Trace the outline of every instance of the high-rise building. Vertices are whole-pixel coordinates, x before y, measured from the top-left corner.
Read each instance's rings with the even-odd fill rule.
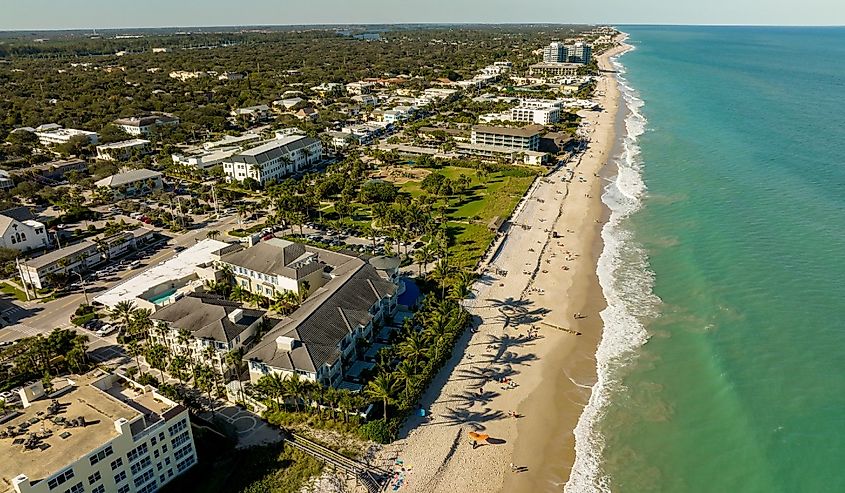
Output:
[[[588,64],[591,58],[591,45],[582,42],[578,42],[568,45],[558,42],[553,42],[543,49],[543,61],[546,63],[571,63]]]
[[[558,42],[554,42],[543,49],[543,61],[546,62],[558,63],[567,61],[567,47],[562,43]]]

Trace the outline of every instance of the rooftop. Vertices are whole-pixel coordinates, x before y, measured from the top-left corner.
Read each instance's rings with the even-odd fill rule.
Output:
[[[522,127],[501,127],[481,125],[476,125],[472,127],[473,132],[512,136],[517,137],[531,137],[540,133],[545,129],[542,125],[529,125]]]
[[[311,252],[306,251],[305,245],[277,238],[260,242],[251,247],[222,256],[221,261],[253,271],[268,274],[278,275],[293,279],[299,279],[315,271],[324,268],[316,260],[315,255]]]
[[[116,125],[143,127],[158,124],[174,123],[179,121],[178,118],[168,115],[159,114],[159,115],[140,116],[125,118],[121,118],[114,121]]]
[[[188,329],[195,338],[212,339],[220,342],[229,343],[246,330],[263,316],[265,312],[261,310],[244,309],[241,304],[210,295],[189,295],[159,309],[152,315],[151,319],[167,322],[172,329]]]
[[[138,275],[119,284],[95,298],[94,301],[103,305],[111,307],[124,300],[132,300],[139,297],[149,289],[164,283],[185,278],[194,275],[198,266],[211,263],[216,257],[215,253],[230,245],[221,241],[210,239],[204,239],[164,262],[148,269]]]
[[[60,249],[54,250],[36,258],[26,261],[24,265],[30,267],[38,269],[52,264],[60,260],[93,247],[96,248],[96,244],[89,240],[84,240],[80,242]]]
[[[299,135],[293,135],[266,143],[244,151],[232,157],[233,161],[253,164],[257,164],[269,161],[283,155],[289,155],[295,151],[309,146],[319,141],[316,139]]]
[[[0,436],[0,491],[13,491],[11,480],[22,473],[32,481],[44,479],[107,443],[119,435],[114,422],[119,419],[130,421],[133,434],[139,432],[160,419],[163,414],[177,405],[159,396],[149,388],[144,391],[118,376],[95,371],[86,375],[57,378],[53,380],[53,393],[32,402],[30,406],[17,411],[13,418],[3,422]]]
[[[97,149],[119,149],[123,148],[141,146],[145,145],[150,144],[150,140],[140,139],[132,139],[128,140],[104,144],[97,146]]]
[[[151,179],[160,178],[162,173],[143,168],[122,173],[116,174],[98,181],[96,183],[97,186],[105,186],[114,187],[133,183],[144,180]]]

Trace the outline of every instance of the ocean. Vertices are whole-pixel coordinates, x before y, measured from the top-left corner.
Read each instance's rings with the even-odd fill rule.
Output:
[[[609,181],[603,197],[612,214],[602,233],[605,244],[599,263],[599,278],[609,306],[602,314],[606,329],[597,354],[599,380],[576,430],[576,463],[566,491],[661,492],[845,492],[845,326],[841,318],[845,309],[845,28],[666,27],[622,26],[635,50],[616,59],[626,110],[616,176]]]

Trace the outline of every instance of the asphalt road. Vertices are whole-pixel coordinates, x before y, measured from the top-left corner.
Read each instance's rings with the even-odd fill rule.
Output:
[[[46,334],[57,328],[72,328],[89,336],[89,352],[91,357],[100,361],[107,361],[117,358],[127,359],[122,349],[116,342],[116,336],[99,337],[91,331],[70,324],[70,316],[80,304],[85,303],[85,294],[81,290],[46,303],[38,301],[21,302],[7,298],[0,300],[0,314],[13,323],[0,329],[0,342],[11,341],[40,334]],[[169,259],[175,255],[174,246],[189,247],[205,238],[208,230],[219,230],[222,238],[226,231],[239,227],[237,215],[226,217],[185,233],[173,236],[169,233],[161,232],[166,236],[171,236],[170,240],[147,258],[142,260],[142,267],[121,271],[103,281],[86,281],[86,289],[89,299],[119,283],[142,272],[147,269]]]

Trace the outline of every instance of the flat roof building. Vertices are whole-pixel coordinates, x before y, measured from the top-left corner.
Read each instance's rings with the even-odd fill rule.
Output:
[[[196,453],[187,409],[160,394],[153,387],[141,385],[124,377],[96,370],[86,375],[52,379],[49,391],[40,381],[21,389],[23,407],[4,421],[0,441],[0,492],[33,493],[80,492],[152,493],[196,464]]]
[[[160,172],[143,168],[116,174],[95,182],[95,186],[109,188],[114,194],[116,198],[129,197],[143,195],[154,190],[159,190],[163,188],[162,175]]]
[[[529,66],[529,74],[532,76],[559,77],[574,77],[578,75],[578,71],[581,65],[573,63],[553,62],[544,62],[535,64]]]
[[[178,125],[180,121],[177,117],[166,114],[154,114],[147,116],[142,116],[126,118],[122,118],[114,121],[114,124],[130,135],[135,136],[147,135],[159,126],[172,125]]]
[[[482,125],[477,125],[472,127],[471,144],[501,147],[505,148],[536,151],[538,149],[540,134],[544,129],[542,125],[528,125],[524,127],[498,127]]]
[[[96,147],[97,159],[110,161],[123,160],[128,160],[134,155],[141,156],[150,152],[151,148],[151,141],[142,139],[132,139],[123,141],[100,145]]]
[[[40,130],[36,129],[35,134],[38,138],[40,143],[44,145],[53,145],[64,144],[68,142],[73,138],[79,136],[87,138],[89,144],[97,144],[99,136],[96,132],[74,129],[60,128],[62,127],[54,128],[50,125],[44,130]]]

